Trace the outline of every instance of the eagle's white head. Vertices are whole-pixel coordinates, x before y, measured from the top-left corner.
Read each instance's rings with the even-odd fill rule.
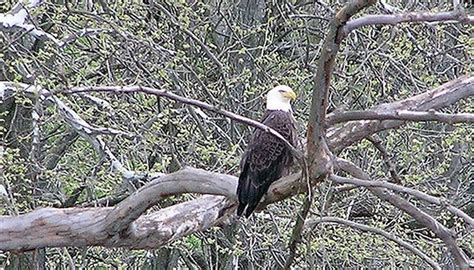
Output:
[[[267,93],[267,98],[266,109],[269,110],[280,110],[288,112],[292,112],[290,101],[296,99],[296,95],[294,91],[288,86],[284,85],[279,85],[274,88]]]

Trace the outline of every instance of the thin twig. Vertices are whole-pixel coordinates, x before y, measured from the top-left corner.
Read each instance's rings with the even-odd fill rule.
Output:
[[[396,166],[395,165],[390,159],[388,152],[384,146],[382,145],[382,141],[380,137],[376,134],[374,134],[366,138],[377,148],[375,149],[379,150],[382,155],[382,158],[384,162],[385,162],[389,169],[390,174],[395,183],[400,184],[402,183],[401,179],[396,170]]]
[[[92,92],[101,92],[124,93],[144,93],[163,97],[180,102],[180,103],[192,105],[227,117],[236,121],[265,131],[273,135],[283,141],[291,152],[299,161],[303,160],[303,154],[299,151],[287,140],[283,136],[273,129],[257,121],[251,119],[219,108],[215,106],[202,101],[184,97],[165,90],[162,90],[149,87],[135,86],[93,86],[89,87],[75,87],[61,93],[67,94],[71,93]]]

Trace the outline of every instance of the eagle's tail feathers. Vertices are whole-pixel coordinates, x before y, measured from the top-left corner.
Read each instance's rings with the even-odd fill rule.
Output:
[[[237,192],[239,203],[237,211],[237,216],[241,216],[243,212],[249,201],[249,190],[251,185],[250,180],[248,176],[248,166],[246,163],[245,165],[242,172],[239,177],[239,183],[238,185]]]
[[[258,205],[265,192],[260,188],[258,188],[251,184],[251,190],[249,193],[249,200],[245,215],[248,218],[252,213]]]
[[[242,214],[246,206],[247,205],[240,202],[239,203],[237,211],[237,214],[239,217],[243,215]]]

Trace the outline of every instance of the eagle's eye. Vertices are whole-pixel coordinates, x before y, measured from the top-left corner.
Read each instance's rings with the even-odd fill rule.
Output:
[[[284,93],[286,91],[282,89],[279,90],[280,93]]]

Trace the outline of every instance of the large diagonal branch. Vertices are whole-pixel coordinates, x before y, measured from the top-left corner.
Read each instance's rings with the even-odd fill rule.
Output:
[[[309,163],[313,164],[324,155],[324,145],[326,134],[325,122],[328,105],[330,82],[334,69],[335,61],[342,41],[339,37],[339,33],[342,28],[352,16],[369,6],[375,4],[375,0],[354,0],[343,7],[329,23],[329,28],[321,51],[321,55],[318,61],[318,67],[314,79],[314,83],[307,130],[307,150]]]
[[[434,218],[411,203],[405,199],[384,188],[376,187],[367,187],[374,195],[383,200],[388,202],[405,213],[406,213],[423,225],[429,229],[439,238],[445,243],[453,256],[458,266],[462,269],[467,269],[470,267],[474,267],[474,262],[470,261],[462,249],[457,245],[455,233],[439,222]],[[344,163],[342,169],[350,173],[354,172],[357,176],[362,176],[364,182],[359,181],[358,184],[366,183],[369,179],[368,175],[365,175],[360,168],[353,164],[348,163]],[[333,180],[338,178],[331,177],[332,181]]]
[[[380,112],[403,110],[416,111],[427,111],[431,109],[438,109],[452,105],[460,100],[474,95],[474,74],[468,74],[443,84],[437,88],[409,98],[400,101],[378,105],[370,109],[371,111]],[[328,130],[329,145],[331,150],[338,152],[351,145],[377,132],[387,129],[397,128],[405,124],[405,121],[395,120],[364,120],[346,123],[340,127],[333,127]],[[328,115],[329,119],[332,116]]]

